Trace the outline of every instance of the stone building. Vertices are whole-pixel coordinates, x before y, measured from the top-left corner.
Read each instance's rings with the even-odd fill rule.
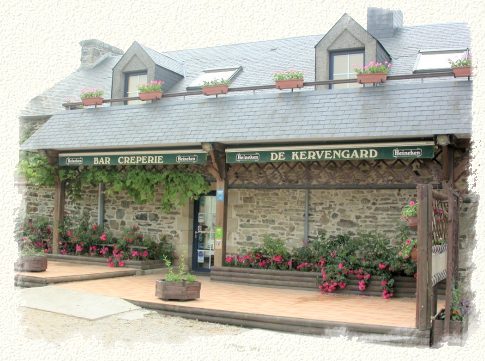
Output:
[[[30,102],[21,115],[22,132],[32,134],[20,147],[26,151],[41,151],[66,164],[68,158],[78,158],[82,162],[91,162],[97,157],[141,156],[149,154],[201,155],[198,162],[170,166],[202,172],[211,183],[213,192],[170,212],[163,211],[161,206],[162,188],[154,202],[139,205],[126,194],[104,197],[104,211],[98,208],[99,188],[84,188],[81,201],[66,201],[66,210],[74,215],[86,209],[95,223],[100,212],[105,225],[116,235],[125,227],[137,223],[144,232],[155,236],[166,235],[195,270],[209,268],[207,261],[198,263],[198,251],[203,250],[212,263],[220,264],[223,255],[259,244],[266,233],[281,238],[292,248],[322,232],[335,234],[377,230],[391,238],[396,236],[402,206],[416,195],[416,185],[421,183],[440,188],[445,183],[451,184],[462,193],[460,220],[460,269],[464,275],[468,269],[474,240],[475,197],[467,192],[467,170],[470,151],[472,83],[469,78],[453,78],[447,59],[462,55],[471,46],[467,24],[439,24],[405,27],[402,12],[370,8],[367,15],[367,30],[346,14],[325,34],[198,49],[159,52],[135,42],[124,52],[98,40],[82,40],[81,66],[78,70]],[[135,99],[104,103],[100,108],[63,109],[67,100],[76,101],[83,87],[103,88],[105,99],[137,97],[137,84],[157,79],[164,80],[164,96],[160,101],[146,102]],[[53,217],[54,188],[26,186],[24,196],[26,213]],[[373,86],[363,86],[355,81],[355,68],[371,61],[389,62],[393,64],[387,82]],[[299,69],[304,73],[305,87],[290,92],[274,89],[273,72]],[[200,93],[202,81],[219,78],[231,80],[229,94],[207,98]],[[371,150],[380,155],[370,158]]]

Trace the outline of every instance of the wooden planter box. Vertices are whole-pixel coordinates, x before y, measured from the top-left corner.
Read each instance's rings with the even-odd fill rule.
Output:
[[[100,97],[95,97],[97,98],[88,98],[82,99],[82,102],[84,106],[100,105],[104,104],[103,103],[104,98]]]
[[[183,301],[192,300],[200,298],[201,283],[197,281],[193,282],[188,282],[184,281],[180,282],[170,282],[163,280],[156,280],[156,289],[155,296],[164,300],[176,300]]]
[[[452,68],[453,73],[455,78],[460,77],[470,77],[471,75],[471,67],[462,67],[458,68]]]
[[[280,90],[285,89],[302,88],[303,86],[304,80],[302,79],[294,79],[290,80],[281,80],[275,81],[275,87]]]
[[[163,93],[160,91],[156,92],[151,92],[139,93],[139,98],[144,101],[155,100],[161,99]]]
[[[37,256],[21,256],[15,264],[15,270],[25,272],[44,272],[47,268],[47,256],[41,255]]]
[[[210,95],[227,94],[228,92],[228,85],[217,85],[219,86],[206,87],[202,87],[202,91],[204,95],[208,96]]]
[[[357,79],[358,83],[363,84],[368,84],[383,83],[385,82],[387,78],[387,74],[385,73],[371,73],[367,74],[359,74],[357,75]]]
[[[435,318],[436,316],[432,319],[431,340],[431,346],[439,346],[440,343],[447,342],[451,345],[463,345],[465,340],[465,336],[468,326],[468,319],[466,318],[462,321],[450,321],[450,329],[449,338],[444,336],[444,326],[445,320],[440,320]]]
[[[84,264],[94,264],[98,265],[107,266],[107,261],[108,257],[92,256],[81,256],[71,255],[49,254],[48,258],[52,260],[61,261]],[[157,269],[166,267],[162,260],[123,260],[126,266],[119,269],[128,268],[132,268],[142,270]]]

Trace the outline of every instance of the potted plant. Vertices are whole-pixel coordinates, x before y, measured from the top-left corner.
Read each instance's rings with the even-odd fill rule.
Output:
[[[471,69],[472,61],[470,52],[467,50],[464,54],[462,58],[455,61],[449,60],[455,79],[457,77],[470,77],[471,75]]]
[[[467,300],[462,298],[460,290],[455,286],[452,290],[452,301],[450,309],[450,328],[449,333],[451,344],[461,344],[468,327],[468,316],[471,310],[471,303]],[[447,341],[444,334],[444,327],[446,315],[445,309],[441,309],[432,319],[432,329],[431,336],[433,346],[442,342]]]
[[[275,87],[280,90],[285,89],[302,88],[304,81],[304,74],[300,71],[290,70],[283,72],[278,72],[273,75],[275,82]]]
[[[162,95],[163,95],[162,88],[162,87],[164,83],[162,80],[154,80],[140,85],[139,85],[138,89],[139,93],[139,98],[144,101],[161,99]]]
[[[357,80],[359,84],[381,83],[385,82],[387,78],[387,75],[391,67],[391,63],[386,61],[383,63],[372,61],[368,63],[368,64],[361,68],[356,68],[354,69],[357,75]]]
[[[412,200],[407,204],[407,205],[403,207],[401,212],[402,218],[407,224],[410,228],[416,229],[417,228],[418,220],[417,214],[418,210],[418,203]]]
[[[183,255],[180,258],[178,267],[174,270],[171,261],[166,257],[164,257],[164,262],[168,269],[165,279],[159,280],[156,281],[156,289],[155,296],[164,300],[177,300],[181,301],[192,300],[200,298],[200,293],[201,283],[196,280],[195,276],[187,272],[185,267]]]
[[[81,93],[80,97],[84,106],[98,105],[102,105],[104,99],[102,98],[103,92],[104,94],[103,90],[98,89],[94,88],[86,88],[81,91]]]
[[[20,245],[20,256],[16,263],[14,267],[16,271],[31,272],[44,272],[47,268],[47,256],[41,249],[37,249],[32,243],[28,237],[22,237]]]
[[[417,241],[418,240],[409,238],[404,241],[400,253],[399,251],[399,255],[403,258],[406,259],[411,258],[415,263],[417,260]]]
[[[202,91],[204,95],[208,96],[210,95],[227,94],[228,92],[229,81],[221,78],[222,79],[217,79],[210,81],[204,81],[202,87]]]

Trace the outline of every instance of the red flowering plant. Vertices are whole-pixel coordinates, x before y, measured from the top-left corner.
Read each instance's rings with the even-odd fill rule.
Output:
[[[109,267],[124,267],[125,265],[124,259],[126,258],[125,253],[121,250],[116,247],[118,246],[114,246],[112,253],[112,255],[108,258],[107,262]]]
[[[418,202],[414,201],[415,200],[410,200],[409,203],[404,206],[401,211],[401,214],[404,218],[415,217],[417,216],[418,208]]]
[[[51,253],[52,243],[52,229],[47,219],[42,217],[37,218],[29,218],[25,219],[20,229],[20,238],[28,238],[31,243],[31,247],[37,251],[47,253]]]

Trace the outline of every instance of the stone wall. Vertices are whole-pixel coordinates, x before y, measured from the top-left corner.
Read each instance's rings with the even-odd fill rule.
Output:
[[[117,237],[122,236],[123,228],[138,224],[142,232],[156,240],[163,236],[174,245],[178,256],[182,253],[189,263],[191,259],[192,231],[192,203],[168,213],[163,211],[161,207],[162,192],[158,192],[154,201],[146,204],[136,204],[126,192],[110,196],[105,195],[105,226]],[[54,189],[49,187],[30,187],[21,188],[23,195],[23,204],[20,214],[21,220],[26,215],[33,217],[45,217],[52,222],[54,198]],[[72,217],[74,221],[84,212],[88,213],[92,223],[97,223],[98,207],[98,191],[96,187],[84,187],[82,193],[82,199],[75,201],[67,200],[65,207],[66,214]]]
[[[359,232],[378,231],[391,238],[396,236],[398,230],[401,208],[410,199],[415,196],[415,190],[309,190],[309,237],[315,237],[320,232],[324,232],[328,235],[334,235],[346,233],[355,234]],[[285,240],[290,248],[301,246],[304,235],[304,222],[305,190],[252,190],[242,189],[229,191],[228,206],[228,229],[227,252],[231,253],[260,244],[264,235],[268,234]]]

